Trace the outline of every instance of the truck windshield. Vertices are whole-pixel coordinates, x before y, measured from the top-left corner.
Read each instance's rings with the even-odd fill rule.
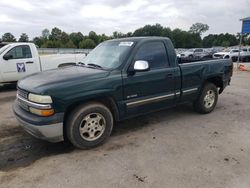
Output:
[[[240,51],[238,50],[232,50],[233,53],[238,52]]]
[[[0,55],[7,49],[11,46],[9,45],[5,45],[7,46],[3,46],[1,49],[0,47]]]
[[[107,41],[109,42],[105,42],[99,45],[87,55],[88,56],[84,58],[82,62],[86,65],[91,64],[89,65],[94,64],[100,67],[108,69],[114,69],[120,66],[126,57],[130,50],[134,44],[134,42],[126,41],[120,42],[122,41]]]

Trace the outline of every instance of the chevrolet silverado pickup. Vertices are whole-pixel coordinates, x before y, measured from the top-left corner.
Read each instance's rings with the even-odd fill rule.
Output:
[[[7,44],[0,49],[0,84],[15,82],[24,77],[31,74],[44,71],[46,70],[58,68],[60,66],[64,66],[78,63],[80,61],[85,57],[85,54],[61,54],[47,55],[39,56],[36,46],[32,43],[23,43],[19,42],[17,43],[13,43]]]
[[[233,66],[231,60],[223,59],[181,64],[180,65],[171,41],[167,38],[159,37],[136,37],[111,40],[102,43],[95,48],[82,62],[70,67],[65,67],[47,71],[29,76],[19,81],[17,88],[17,98],[13,106],[14,113],[21,126],[28,132],[38,138],[53,142],[58,142],[67,139],[76,147],[81,148],[89,148],[97,146],[103,143],[110,136],[114,123],[129,118],[155,111],[175,106],[182,103],[191,102],[196,112],[204,114],[209,113],[214,110],[217,102],[218,96],[230,82]]]

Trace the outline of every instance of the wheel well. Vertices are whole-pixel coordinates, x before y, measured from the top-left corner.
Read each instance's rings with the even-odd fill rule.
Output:
[[[93,102],[98,102],[106,106],[111,112],[113,116],[115,121],[119,121],[119,113],[118,108],[116,103],[112,97],[103,97],[99,98],[94,98],[89,100],[83,101],[78,101],[74,103],[67,107],[66,111],[65,112],[64,120],[63,124],[65,125],[66,122],[69,116],[70,112],[76,108],[80,105],[83,105],[84,103]],[[66,135],[66,128],[67,127],[63,126],[63,132],[65,141],[68,138],[64,135]]]
[[[206,80],[206,82],[208,82],[212,83],[218,88],[220,88],[219,92],[220,94],[223,90],[223,82],[221,77],[213,77]]]
[[[74,103],[67,107],[66,112],[65,110],[65,115],[64,122],[65,122],[67,118],[71,111],[80,105],[85,104],[83,103],[94,102],[98,102],[104,105],[110,110],[114,117],[115,122],[116,121],[119,121],[119,113],[118,108],[116,104],[116,103],[112,97],[103,97],[99,98],[94,98],[89,100],[83,101],[78,101]]]

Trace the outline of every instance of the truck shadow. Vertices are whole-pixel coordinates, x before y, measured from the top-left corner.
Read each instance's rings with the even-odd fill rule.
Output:
[[[15,83],[11,83],[13,84],[7,84],[1,85],[0,83],[0,92],[4,92],[17,90],[16,89],[17,84]]]
[[[177,107],[159,111],[151,113],[145,115],[119,122],[119,125],[114,126],[113,133],[112,131],[112,136],[118,136],[124,134],[126,134],[130,132],[139,131],[143,128],[149,127],[153,129],[157,123],[166,123],[167,121],[176,119],[182,116],[183,115],[188,114],[186,115],[194,114],[192,107],[190,104],[185,104],[183,105],[177,106]]]
[[[45,157],[49,157],[49,156],[62,154],[70,152],[74,150],[73,146],[67,142],[53,143],[51,143],[34,138],[26,133],[21,127],[18,127],[16,131],[15,129],[15,134],[19,136],[14,138],[10,137],[10,139],[6,139],[4,142],[0,142],[0,171],[7,171],[15,169],[19,167],[25,167],[30,165],[37,160],[38,160]]]
[[[13,170],[20,167],[25,167],[30,165],[36,161],[42,158],[57,155],[69,153],[76,150],[69,142],[51,143],[34,138],[25,132],[21,127],[17,126],[15,130],[9,128],[0,133],[0,171],[8,171]],[[149,127],[153,129],[157,129],[158,123],[164,122],[170,119],[178,118],[179,116],[193,114],[192,109],[190,105],[183,105],[172,109],[160,111],[128,120],[121,122],[115,126],[111,136],[111,141],[105,145],[92,150],[88,150],[87,152],[93,152],[97,150],[106,153],[111,152],[112,148],[116,148],[116,144],[113,142],[112,144],[112,138],[122,135],[129,135],[129,133],[139,131],[143,131],[143,129]]]

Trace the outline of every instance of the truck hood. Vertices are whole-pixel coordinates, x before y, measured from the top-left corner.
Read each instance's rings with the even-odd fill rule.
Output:
[[[106,70],[92,68],[79,66],[68,66],[70,67],[66,67],[45,71],[40,73],[36,73],[26,77],[22,79],[18,82],[18,87],[22,89],[26,90],[30,92],[45,94],[50,88],[63,86],[70,85],[75,85],[79,83],[86,82],[93,80],[102,78],[108,76],[110,72]]]
[[[214,55],[229,55],[231,53],[227,52],[216,52],[218,53],[214,53]]]

